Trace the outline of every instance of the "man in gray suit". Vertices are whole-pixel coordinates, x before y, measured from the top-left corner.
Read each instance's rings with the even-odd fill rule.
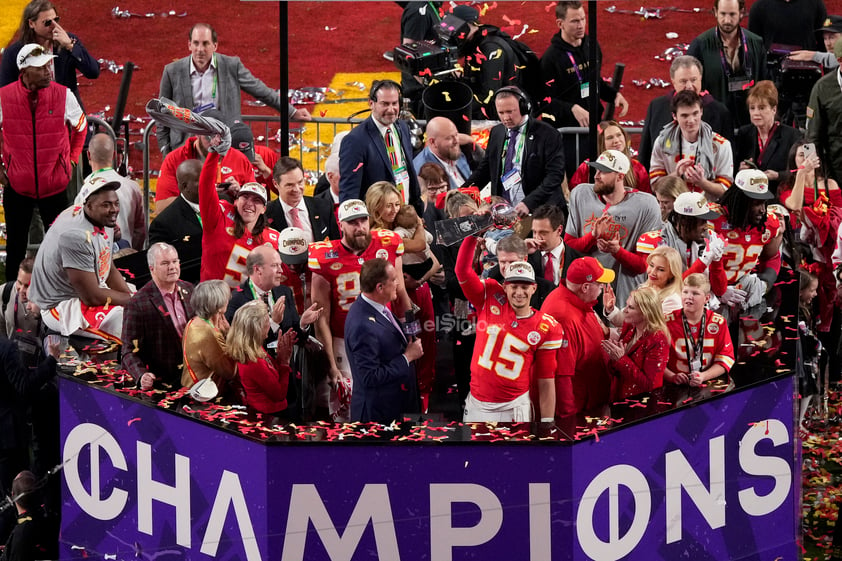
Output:
[[[282,111],[282,99],[278,91],[270,88],[252,75],[239,58],[216,53],[218,42],[217,33],[209,24],[197,23],[191,28],[189,36],[189,47],[191,55],[165,66],[160,85],[160,97],[171,99],[178,105],[199,112],[212,108],[220,110],[225,116],[225,122],[230,123],[241,119],[241,89],[278,111]],[[165,155],[182,144],[186,139],[185,134],[159,125],[156,130],[160,150]],[[304,121],[312,119],[307,109],[296,109],[291,105],[284,103],[290,119]]]

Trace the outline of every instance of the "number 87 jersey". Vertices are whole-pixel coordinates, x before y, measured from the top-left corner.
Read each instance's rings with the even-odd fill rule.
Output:
[[[349,309],[360,293],[360,271],[364,262],[377,258],[387,259],[393,266],[405,250],[400,236],[389,230],[373,230],[371,234],[371,241],[367,249],[358,255],[349,250],[338,240],[310,243],[308,264],[312,273],[320,275],[331,285],[331,314],[329,321],[331,332],[334,337],[344,338],[344,324]]]

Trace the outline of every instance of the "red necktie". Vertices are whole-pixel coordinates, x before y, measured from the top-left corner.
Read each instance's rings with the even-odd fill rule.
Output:
[[[555,283],[555,276],[554,271],[553,256],[551,252],[547,252],[544,267],[544,278],[550,282]]]
[[[290,215],[292,222],[292,226],[303,230],[303,226],[299,215],[299,210],[296,206],[290,209]]]

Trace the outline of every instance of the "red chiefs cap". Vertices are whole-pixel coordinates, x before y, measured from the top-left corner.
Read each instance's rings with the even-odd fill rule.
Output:
[[[592,257],[583,257],[575,260],[571,263],[567,271],[566,278],[569,282],[576,284],[583,284],[588,282],[609,283],[614,280],[615,274],[613,270],[603,268],[599,261]]]

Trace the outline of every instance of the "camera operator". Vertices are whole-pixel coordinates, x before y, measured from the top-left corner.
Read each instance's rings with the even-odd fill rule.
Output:
[[[431,43],[437,42],[438,37],[436,29],[441,20],[439,10],[443,2],[417,1],[407,2],[403,10],[401,21],[401,41],[403,45],[424,41]],[[408,98],[410,102],[409,108],[413,115],[419,118],[423,116],[423,108],[422,95],[424,88],[423,81],[405,70],[402,70],[401,79],[402,93],[404,98]]]
[[[453,10],[452,15],[467,24],[466,36],[460,38],[462,32],[456,35],[457,51],[460,58],[464,56],[463,75],[474,94],[474,103],[472,109],[472,119],[498,119],[493,98],[495,92],[502,87],[512,85],[520,85],[517,79],[518,59],[511,44],[512,39],[497,27],[479,23],[479,11],[472,6],[458,5]]]

